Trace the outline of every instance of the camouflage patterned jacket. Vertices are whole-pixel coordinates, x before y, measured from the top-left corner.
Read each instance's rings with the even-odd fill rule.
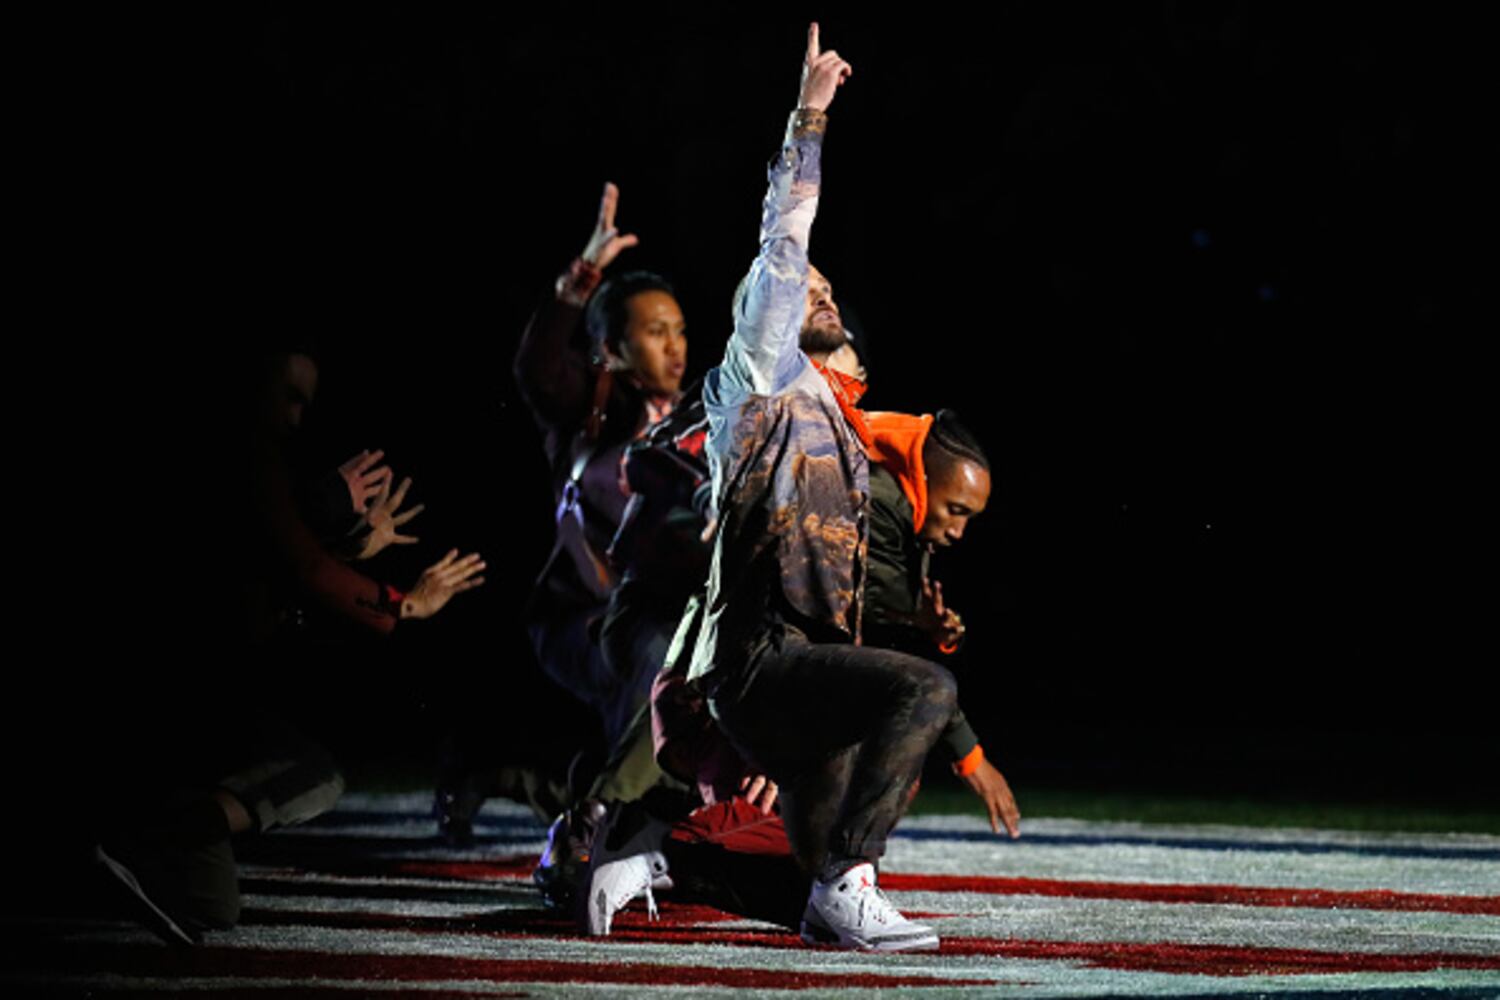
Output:
[[[808,240],[819,194],[821,145],[827,116],[805,108],[792,115],[782,150],[769,169],[769,190],[764,203],[760,250],[734,299],[734,328],[722,363],[707,374],[704,397],[709,420],[707,447],[718,527],[707,588],[705,614],[693,651],[690,679],[738,673],[772,623],[784,620],[817,642],[858,640],[867,537],[868,458],[829,383],[799,347],[808,283]]]

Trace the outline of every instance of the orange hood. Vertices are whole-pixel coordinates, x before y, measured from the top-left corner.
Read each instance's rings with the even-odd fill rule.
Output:
[[[927,513],[927,485],[922,457],[923,445],[934,419],[933,415],[913,415],[895,412],[869,411],[865,415],[871,437],[870,456],[895,476],[914,511],[913,531],[920,531]]]

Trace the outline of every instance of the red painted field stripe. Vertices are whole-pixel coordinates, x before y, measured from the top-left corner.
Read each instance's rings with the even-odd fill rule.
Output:
[[[1031,895],[1186,904],[1224,904],[1269,907],[1294,907],[1412,912],[1440,912],[1500,916],[1500,896],[1408,893],[1385,890],[1346,891],[1302,888],[1253,887],[1217,884],[1153,884],[1026,878],[886,873],[880,876],[882,888],[901,891],[964,892],[1001,895]],[[531,855],[488,861],[403,861],[391,863],[389,874],[477,881],[511,880],[528,877],[537,860]]]
[[[522,940],[546,937],[557,939],[582,937],[573,920],[538,911],[503,911],[471,917],[421,916],[390,913],[297,911],[250,908],[242,912],[242,926],[293,927],[313,927],[360,931],[406,931],[415,933],[489,937],[498,940]],[[800,937],[786,930],[713,927],[736,917],[705,907],[662,904],[659,920],[652,921],[641,908],[620,912],[614,920],[609,941],[663,944],[729,944],[775,948],[801,948]]]
[[[248,907],[241,912],[241,924],[248,926],[315,927],[355,930],[408,930],[426,933],[520,935],[569,937],[578,934],[575,918],[556,911],[540,909],[521,910],[507,909],[469,916],[443,916],[404,914],[397,912],[348,911],[335,912]],[[650,921],[642,908],[621,912],[615,919],[615,928],[648,927],[665,933],[676,928],[696,928],[741,919],[734,915],[705,906],[663,904],[658,921]]]
[[[1356,972],[1424,972],[1443,968],[1489,970],[1500,969],[1500,956],[1467,955],[1443,953],[1393,954],[1358,952],[1330,952],[1301,949],[1175,943],[1011,941],[980,938],[943,938],[943,955],[978,955],[1028,959],[1071,960],[1109,969],[1223,976],[1317,974]]]
[[[942,955],[983,956],[1079,962],[1096,967],[1120,970],[1221,976],[1320,974],[1343,972],[1416,972],[1447,968],[1500,970],[1500,957],[1449,953],[1383,953],[1161,942],[1073,942],[942,936]],[[799,937],[787,931],[709,927],[670,919],[671,904],[662,906],[663,922],[648,922],[644,914],[628,911],[620,914],[611,937],[598,940],[602,946],[612,942],[688,945],[718,944],[786,950],[803,949]],[[324,926],[348,929],[401,929],[424,933],[446,933],[489,937],[509,941],[536,937],[511,927],[495,927],[485,918],[405,918],[394,915],[347,913],[330,914],[256,910],[247,914],[247,923],[286,926]]]
[[[90,945],[86,951],[97,967],[125,976],[308,978],[400,982],[456,980],[497,982],[508,984],[532,982],[650,985],[655,986],[721,986],[740,989],[845,989],[1001,985],[995,979],[962,979],[904,974],[842,973],[736,967],[663,965],[645,963],[585,962],[501,958],[479,959],[444,956],[312,953],[306,951],[207,947],[175,952],[152,945]],[[79,968],[80,949],[76,946],[65,949],[33,949],[25,958],[45,968]]]
[[[529,880],[538,860],[536,855],[485,861],[395,861],[389,865],[389,875],[396,876],[444,878],[464,880],[491,881],[521,879]]]
[[[1296,907],[1500,915],[1500,896],[1481,896],[1424,894],[1377,890],[1352,891],[1203,884],[1150,884],[1020,878],[882,873],[879,880],[883,889],[899,891],[963,892],[1004,895],[1031,895],[1191,904],[1225,904],[1270,907]]]

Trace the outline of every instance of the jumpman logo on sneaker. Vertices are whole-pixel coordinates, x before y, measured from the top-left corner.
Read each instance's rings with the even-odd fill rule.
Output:
[[[872,951],[929,951],[939,949],[939,938],[930,927],[910,921],[899,913],[882,894],[876,885],[874,866],[867,862],[856,866],[834,881],[817,880],[812,885],[801,925],[801,939],[808,944]]]

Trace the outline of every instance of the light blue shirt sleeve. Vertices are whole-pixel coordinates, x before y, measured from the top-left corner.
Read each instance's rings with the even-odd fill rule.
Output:
[[[714,393],[722,404],[747,395],[773,395],[785,390],[811,364],[800,350],[800,332],[804,316],[808,279],[808,244],[819,197],[821,149],[826,116],[803,108],[792,115],[781,151],[771,165],[760,233],[760,250],[735,296],[733,331],[722,363],[712,381]]]

